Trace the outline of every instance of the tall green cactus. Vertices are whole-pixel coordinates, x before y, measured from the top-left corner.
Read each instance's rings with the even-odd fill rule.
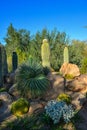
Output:
[[[47,67],[50,68],[50,49],[49,44],[47,39],[45,39],[44,38],[43,43],[41,47],[41,50],[42,62],[43,67]]]
[[[18,57],[16,52],[13,52],[12,57],[12,69],[13,73],[17,68],[18,64]]]
[[[3,84],[2,80],[3,82],[2,77],[2,56],[1,45],[0,46],[0,86],[1,88]]]
[[[0,86],[3,86],[4,77],[4,75],[5,77],[8,72],[7,58],[5,47],[1,44],[0,45]]]
[[[4,45],[3,47],[2,45],[2,64],[3,68],[2,71],[4,77],[8,72],[7,57],[6,52]]]
[[[64,50],[64,63],[69,63],[69,56],[68,47],[65,47]]]

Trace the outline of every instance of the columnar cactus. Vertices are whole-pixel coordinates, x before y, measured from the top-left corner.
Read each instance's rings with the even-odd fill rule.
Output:
[[[49,40],[45,39],[44,38],[43,43],[41,47],[41,50],[42,62],[43,67],[47,67],[50,68],[50,48],[48,42],[48,41]]]
[[[0,86],[3,86],[4,75],[5,77],[8,72],[7,58],[6,51],[4,46],[0,44]]]
[[[18,60],[17,53],[15,52],[13,52],[12,57],[12,71],[14,72],[17,68],[18,64]]]
[[[6,52],[4,45],[3,47],[2,45],[2,66],[3,68],[2,71],[4,77],[8,72],[7,57]]]
[[[65,47],[64,50],[64,63],[69,63],[69,56],[68,47]]]
[[[1,87],[3,83],[2,80],[2,56],[1,45],[0,48],[0,87]]]

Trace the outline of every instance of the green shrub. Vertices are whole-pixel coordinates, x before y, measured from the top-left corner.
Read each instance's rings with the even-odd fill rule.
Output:
[[[57,101],[63,101],[67,103],[67,104],[71,103],[71,97],[67,94],[62,93],[62,94],[59,95],[57,99]]]
[[[29,103],[26,99],[22,98],[21,98],[16,101],[12,103],[11,107],[11,111],[14,115],[18,116],[22,116],[24,114],[28,112],[29,108]]]
[[[49,86],[49,82],[48,78],[44,75],[43,70],[43,68],[40,64],[36,63],[33,61],[34,62],[29,62],[25,64],[23,64],[17,69],[16,74],[16,80],[17,88],[24,97],[25,97],[30,94],[33,98],[34,97],[40,96],[45,93]]]
[[[85,58],[82,60],[81,69],[80,70],[82,74],[87,73],[87,58]]]
[[[5,89],[7,88],[2,87],[4,88],[0,88],[0,92],[8,91]]]
[[[66,74],[65,77],[67,79],[73,79],[74,77],[74,76],[70,74]]]

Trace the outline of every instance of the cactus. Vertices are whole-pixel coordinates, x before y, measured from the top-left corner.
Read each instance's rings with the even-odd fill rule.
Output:
[[[0,47],[0,87],[1,87],[3,83],[2,82],[2,57],[1,46]]]
[[[65,47],[64,50],[64,63],[69,63],[69,56],[68,47]]]
[[[14,72],[17,68],[18,64],[18,60],[17,53],[15,52],[13,52],[12,57],[12,71]]]
[[[7,57],[6,52],[4,45],[3,47],[2,45],[2,64],[3,68],[2,71],[4,77],[8,72]]]
[[[41,50],[42,62],[43,67],[47,67],[50,68],[50,48],[48,42],[48,41],[49,40],[45,39],[44,38],[43,43],[41,47]]]
[[[4,77],[4,75],[5,77],[8,72],[7,58],[6,51],[4,46],[0,44],[0,86],[3,86]]]

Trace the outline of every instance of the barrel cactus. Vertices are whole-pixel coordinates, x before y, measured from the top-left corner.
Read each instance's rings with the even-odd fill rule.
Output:
[[[28,112],[30,104],[29,103],[26,99],[22,98],[19,98],[18,100],[12,103],[11,107],[11,111],[14,115],[18,116],[22,116],[24,114]]]

